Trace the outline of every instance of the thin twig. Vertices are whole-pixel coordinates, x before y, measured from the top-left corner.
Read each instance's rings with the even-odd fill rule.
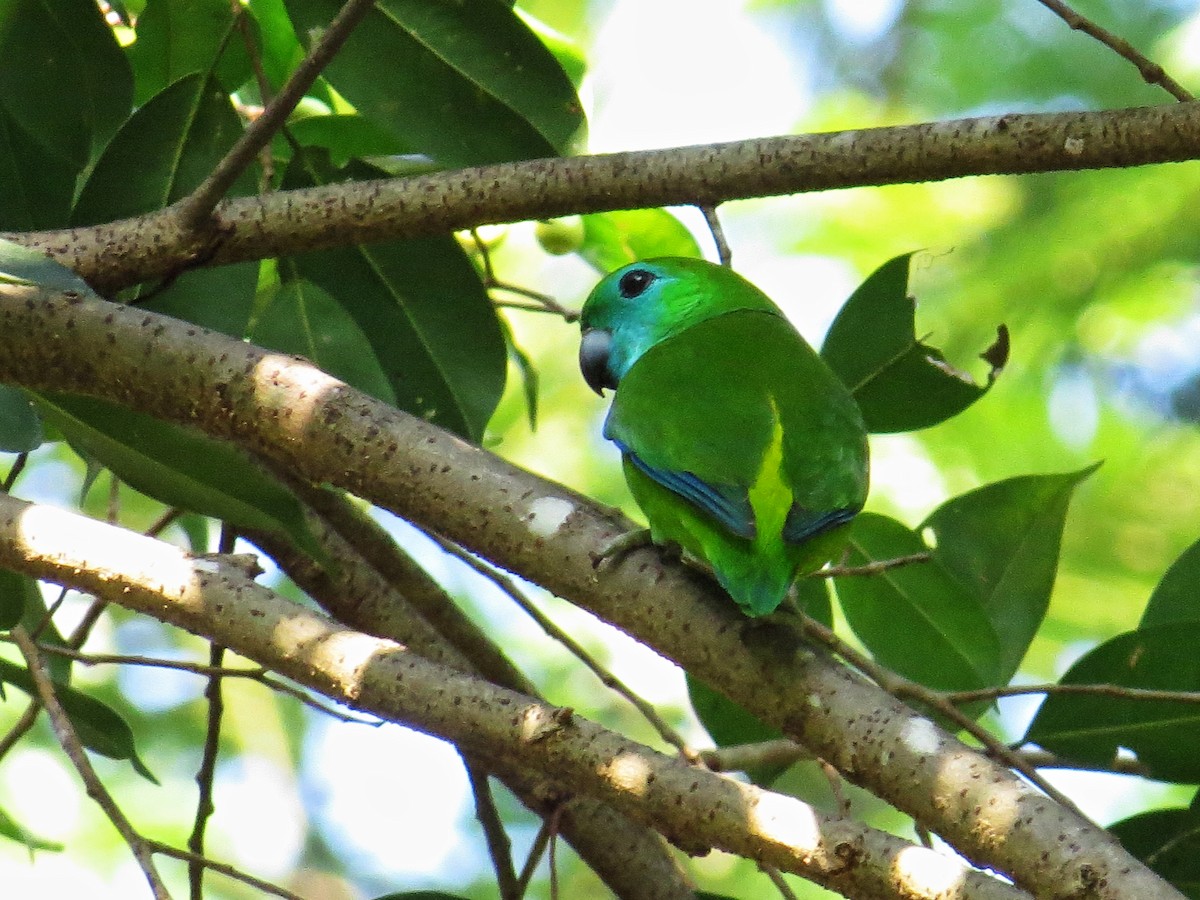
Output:
[[[532,311],[549,313],[561,317],[566,323],[572,323],[579,320],[579,312],[564,307],[554,298],[547,294],[485,276],[484,283],[484,288],[512,293],[525,297],[534,302],[530,304],[520,304],[509,301],[493,301],[496,306]]]
[[[198,796],[192,830],[187,843],[188,850],[203,858],[205,845],[205,834],[208,822],[215,811],[214,795],[215,773],[219,751],[220,733],[224,709],[221,674],[214,674],[209,676],[204,695],[208,705],[206,731],[201,763],[195,778],[198,788]],[[203,879],[205,867],[196,861],[189,861],[188,866],[189,889],[192,900],[203,900]],[[221,669],[226,648],[214,643],[210,645],[210,666],[215,670]]]
[[[713,238],[721,265],[729,267],[732,261],[732,253],[717,213],[717,207],[713,205],[700,205],[699,208],[703,215]]]
[[[335,707],[323,703],[300,688],[272,676],[271,671],[262,667],[233,668],[223,666],[219,667],[186,661],[136,655],[118,654],[92,654],[59,645],[38,643],[39,650],[45,654],[65,656],[88,666],[108,664],[154,667],[181,671],[205,677],[238,678],[258,682],[272,690],[292,697],[317,711],[343,722],[376,726],[381,724],[379,720],[346,713]]]
[[[184,511],[179,508],[171,508],[164,511],[162,515],[143,532],[148,536],[157,537],[183,515]]]
[[[110,524],[115,525],[119,523],[120,505],[120,489],[121,483],[116,474],[110,471],[110,484],[106,512],[106,521]]]
[[[831,629],[804,615],[803,626],[806,634],[817,641],[861,671],[874,681],[885,691],[902,701],[914,700],[928,707],[972,736],[997,760],[1015,770],[1054,801],[1082,818],[1089,821],[1075,803],[1040,776],[1035,768],[1026,762],[1023,758],[951,703],[939,692],[912,681],[880,665],[843,641]]]
[[[487,773],[463,757],[464,766],[467,772],[474,798],[477,819],[483,829],[488,850],[496,874],[501,900],[520,900],[523,891],[513,866],[510,841],[492,795]]]
[[[1044,6],[1064,21],[1072,29],[1086,34],[1103,44],[1134,65],[1146,83],[1161,87],[1182,102],[1192,101],[1196,98],[1166,73],[1162,66],[1149,59],[1125,40],[1081,15],[1061,0],[1037,0]]]
[[[943,692],[942,696],[949,702],[957,704],[994,700],[999,698],[1039,694],[1063,694],[1099,696],[1130,700],[1187,703],[1200,704],[1200,692],[1127,687],[1106,683],[1077,684],[1045,683],[1043,684],[1003,686],[971,690]]]
[[[155,840],[147,840],[146,843],[153,853],[171,857],[190,863],[194,862],[208,869],[250,886],[262,892],[289,900],[306,900],[303,897],[271,883],[255,877],[234,867]]]
[[[24,658],[39,700],[47,712],[58,742],[84,782],[87,793],[101,808],[125,841],[149,883],[156,900],[170,900],[170,896],[155,867],[150,844],[138,834],[102,783],[91,764],[69,717],[59,701],[52,682],[45,669],[38,649],[24,628],[19,625],[12,629],[11,634]]]
[[[433,532],[425,532],[447,553],[457,558],[495,584],[531,617],[548,636],[562,645],[596,675],[604,685],[629,701],[654,728],[665,742],[675,747],[686,760],[697,762],[701,755],[688,745],[684,738],[660,716],[654,706],[642,698],[596,660],[577,642],[540,611],[516,584],[512,579],[483,561]]]
[[[1131,775],[1148,778],[1151,774],[1149,767],[1135,758],[1119,756],[1105,763],[1094,763],[1067,759],[1041,749],[1021,749],[1016,751],[1028,764],[1039,769],[1067,769],[1089,771],[1111,774]]]
[[[178,204],[178,215],[185,228],[198,231],[204,227],[217,204],[246,168],[286,122],[287,118],[312,84],[340,49],[355,27],[374,7],[375,0],[348,0],[278,94],[267,105],[263,113],[248,126],[237,142],[198,188]]]
[[[274,95],[274,90],[266,74],[263,64],[260,45],[253,34],[249,12],[240,0],[230,0],[235,25],[240,35],[253,72],[260,96],[261,103],[265,106],[269,104]],[[267,141],[258,153],[262,170],[262,176],[260,180],[260,192],[270,191],[273,182],[275,167],[271,141]]]
[[[778,891],[780,895],[785,900],[797,900],[796,895],[786,881],[778,868],[760,863],[759,868],[771,881]]]
[[[4,493],[9,493],[12,489],[17,479],[28,463],[29,452],[23,452],[18,454],[11,467],[8,474],[5,478],[3,484],[0,488]]]
[[[917,563],[929,561],[933,555],[927,551],[923,551],[905,556],[882,560],[873,561],[859,566],[831,565],[812,573],[807,577],[823,578],[873,576],[894,569]]]
[[[544,817],[532,844],[518,880],[519,896],[523,897],[527,891],[538,866],[550,843],[552,827],[550,817]]]

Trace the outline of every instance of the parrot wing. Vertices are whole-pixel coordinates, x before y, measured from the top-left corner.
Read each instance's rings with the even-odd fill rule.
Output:
[[[776,533],[789,543],[800,543],[853,517],[863,502],[866,488],[866,443],[860,415],[850,395],[785,318],[769,311],[739,309],[707,319],[649,348],[620,382],[604,431],[641,472],[717,520],[733,535],[754,540],[767,505],[784,504],[769,517],[778,521]]]

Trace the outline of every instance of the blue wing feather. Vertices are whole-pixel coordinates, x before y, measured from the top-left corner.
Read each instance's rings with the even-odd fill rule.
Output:
[[[822,533],[852,520],[859,509],[842,508],[819,514],[794,504],[790,509],[782,531],[782,536],[785,542],[798,545]]]
[[[756,534],[754,514],[746,489],[733,485],[710,484],[689,472],[680,472],[652,467],[621,441],[614,439],[615,443],[626,457],[641,471],[655,481],[699,507],[714,518],[735,535],[752,541]]]

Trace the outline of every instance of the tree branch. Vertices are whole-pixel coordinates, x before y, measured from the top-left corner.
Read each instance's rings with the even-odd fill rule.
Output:
[[[1200,159],[1200,105],[1187,103],[1142,108],[1086,112],[1003,115],[943,122],[760,139],[684,148],[517,162],[405,178],[348,183],[227,200],[215,210],[224,239],[214,253],[195,233],[181,226],[176,207],[114,223],[49,232],[0,235],[45,252],[105,292],[181,271],[199,257],[215,265],[350,244],[438,234],[477,226],[592,212],[682,204],[714,206],[731,199],[782,195],[850,187],[939,180],[974,175],[1030,173],[1141,165]]]
[[[361,394],[296,357],[277,354],[165,317],[68,292],[54,292],[23,284],[0,284],[0,379],[30,387],[100,395],[159,417],[201,427],[307,479],[346,488],[568,598],[644,641],[802,744],[850,778],[902,809],[978,863],[998,869],[1035,894],[1087,893],[1096,898],[1178,896],[1170,887],[1117,846],[1106,832],[1053,804],[1009,771],[960,743],[921,716],[808,645],[789,627],[745,619],[709,580],[648,550],[633,551],[618,565],[597,573],[592,562],[594,551],[630,527],[622,518],[420,420]],[[124,579],[142,570],[136,558],[110,575]],[[196,620],[194,626],[221,632],[224,622]],[[84,574],[103,582],[104,566]]]
[[[261,115],[248,126],[236,143],[197,189],[175,205],[174,209],[184,229],[200,233],[210,221],[210,216],[219,201],[253,160],[285,123],[287,118],[319,75],[341,48],[355,27],[374,8],[375,0],[347,0],[308,54],[297,67],[281,91],[269,103]]]
[[[547,773],[572,789],[602,800],[639,821],[650,823],[693,852],[717,847],[802,876],[852,896],[1028,900],[1028,895],[955,860],[847,819],[828,817],[798,800],[736,782],[656,752],[572,714],[571,709],[555,707],[429,661],[401,645],[346,628],[255,583],[240,570],[193,558],[175,546],[65,511],[35,505],[7,496],[0,498],[0,565],[82,590],[206,637],[317,691],[360,709],[441,737],[467,750]]]
[[[405,644],[429,659],[534,697],[536,689],[461,612],[451,597],[393,543],[385,533],[332,491],[296,484],[297,493],[322,512],[309,514],[310,530],[332,564],[333,575],[280,536],[258,533],[248,535],[307,593],[338,620],[359,630]],[[562,833],[597,875],[620,896],[648,900],[690,897],[693,891],[660,836],[589,797],[572,798],[562,822]],[[490,768],[527,807],[541,815],[560,805],[561,790],[537,771],[518,771],[502,764]],[[471,757],[472,767],[481,762]]]
[[[1044,6],[1064,21],[1071,29],[1079,31],[1095,39],[1135,66],[1143,79],[1149,84],[1161,87],[1178,100],[1183,102],[1194,101],[1195,97],[1167,73],[1162,66],[1149,59],[1124,39],[1080,14],[1061,0],[1037,0]]]

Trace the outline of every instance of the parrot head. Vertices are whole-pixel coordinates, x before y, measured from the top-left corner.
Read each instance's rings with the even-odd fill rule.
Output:
[[[584,303],[580,318],[582,335],[579,357],[581,371],[588,385],[601,396],[605,388],[616,389],[619,381],[645,351],[661,341],[701,321],[730,310],[750,308],[778,312],[777,307],[764,294],[729,268],[698,259],[665,257],[632,263],[613,272],[598,283]]]

